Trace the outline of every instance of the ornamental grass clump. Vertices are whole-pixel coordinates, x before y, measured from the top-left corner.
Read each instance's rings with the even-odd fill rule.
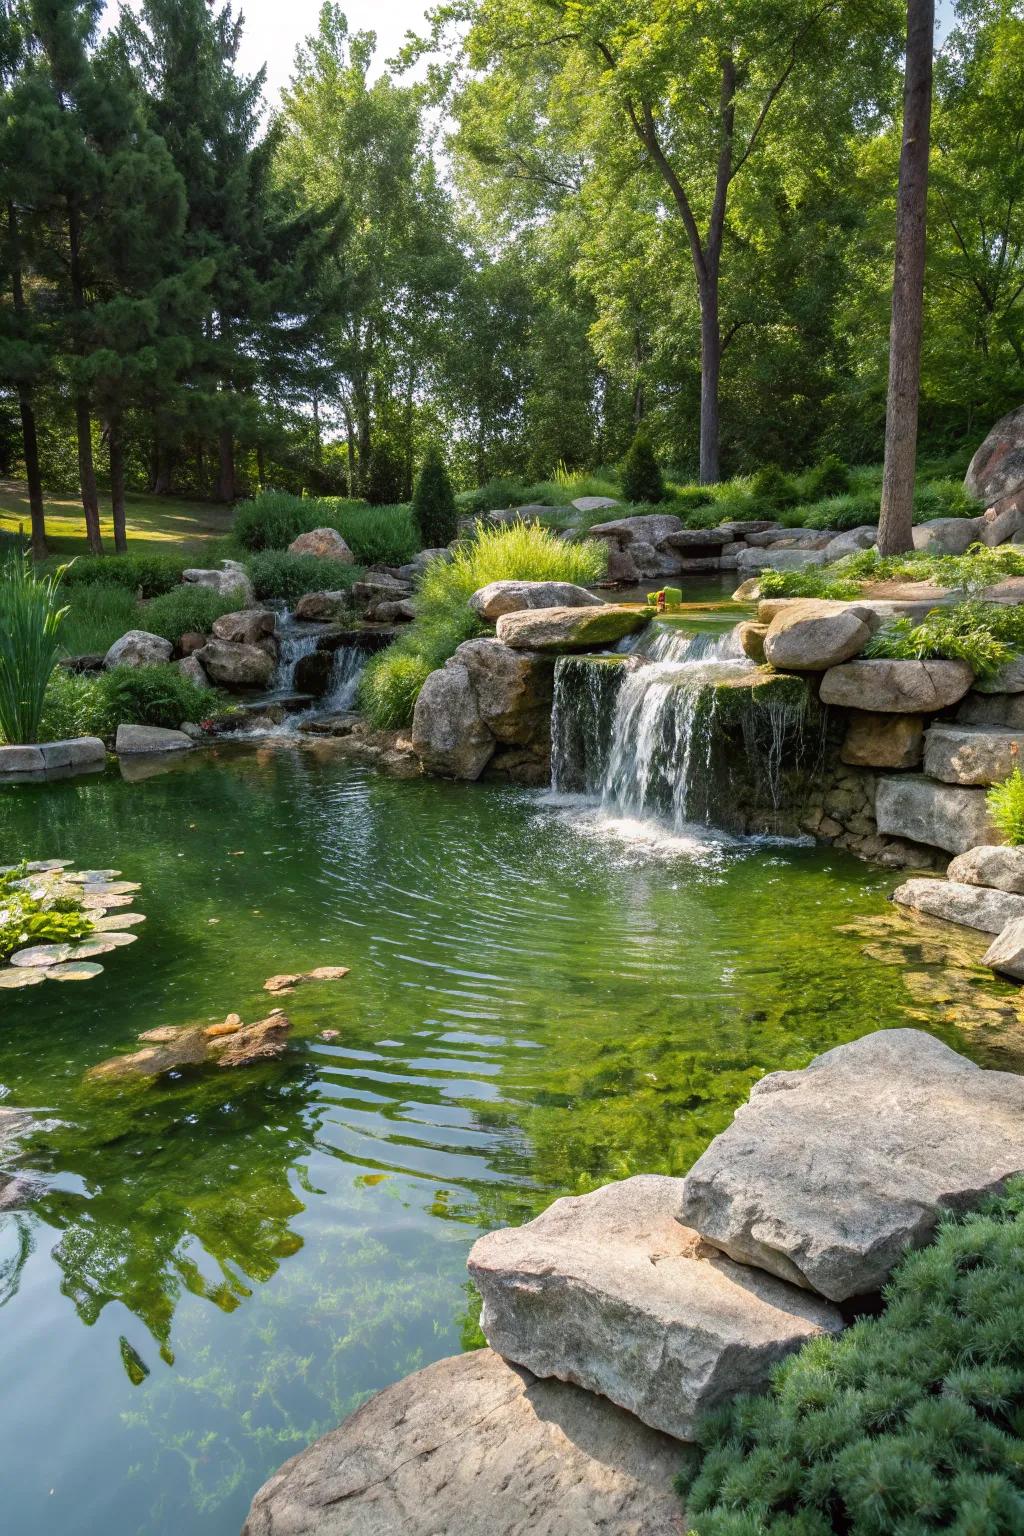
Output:
[[[988,792],[987,802],[990,819],[1001,834],[1005,842],[1013,846],[1024,846],[1024,775],[1019,767],[1015,767],[1011,775],[1003,781],[992,786]]]
[[[940,1531],[960,1536],[1015,1536],[1024,1530],[1024,1231],[1024,1180],[1016,1179],[983,1212],[945,1220],[933,1245],[904,1259],[886,1291],[883,1314],[860,1320],[838,1338],[818,1338],[777,1369],[767,1396],[738,1398],[703,1424],[698,1453],[678,1479],[692,1536],[917,1536]]]
[[[59,657],[61,630],[68,608],[60,606],[58,592],[65,567],[45,576],[35,573],[27,552],[8,556],[0,566],[0,740],[10,743],[32,743],[37,740],[47,687]]]

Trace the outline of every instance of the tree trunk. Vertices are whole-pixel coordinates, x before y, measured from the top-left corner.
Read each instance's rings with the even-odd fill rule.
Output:
[[[116,553],[127,553],[124,456],[121,423],[118,416],[113,416],[109,422],[108,433],[109,463],[114,541]]]
[[[908,0],[903,140],[900,161],[883,481],[878,545],[881,555],[896,554],[911,550],[920,381],[927,204],[934,37],[934,0]]]
[[[45,510],[39,465],[38,442],[32,388],[26,380],[18,380],[19,407],[22,427],[23,447],[30,508],[32,554],[35,559],[43,559],[48,553],[45,522]],[[15,206],[11,202],[8,206],[9,237],[13,306],[19,324],[23,321],[26,311],[21,269],[19,233]]]
[[[225,426],[220,429],[218,440],[219,463],[218,482],[218,499],[223,502],[232,502],[235,498],[235,473],[233,432],[230,426]]]
[[[92,447],[90,410],[88,398],[82,391],[75,394],[75,408],[78,460],[82,502],[85,515],[86,533],[89,550],[94,554],[101,554],[103,549],[100,525],[98,496]]]
[[[261,441],[256,444],[256,454],[258,485],[261,492],[265,490],[266,486],[265,461],[265,452],[263,443]]]
[[[709,274],[700,291],[701,329],[701,386],[699,479],[702,484],[716,484],[720,478],[720,379],[722,348],[719,312],[719,282],[717,269]]]

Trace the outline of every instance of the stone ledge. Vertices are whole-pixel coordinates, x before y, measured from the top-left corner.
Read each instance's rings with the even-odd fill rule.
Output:
[[[12,745],[0,746],[0,776],[27,775],[44,776],[55,770],[85,771],[103,768],[106,760],[106,749],[102,740],[96,737],[83,737],[30,745]]]

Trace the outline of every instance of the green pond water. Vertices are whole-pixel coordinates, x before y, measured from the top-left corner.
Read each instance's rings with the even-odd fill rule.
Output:
[[[803,1065],[816,1052],[877,1026],[920,1023],[982,1060],[1020,1065],[1014,994],[964,964],[949,974],[928,942],[904,953],[885,924],[892,877],[821,849],[668,836],[528,791],[391,779],[338,762],[330,749],[279,744],[205,752],[131,784],[114,774],[0,791],[0,859],[64,857],[142,882],[140,941],[103,958],[104,974],[86,983],[0,993],[0,1102],[44,1110],[55,1122],[23,1151],[46,1185],[27,1210],[0,1215],[0,1355],[3,1530],[10,1536],[235,1536],[255,1488],[281,1461],[336,1424],[370,1392],[479,1338],[464,1258],[479,1232],[529,1218],[557,1195],[644,1170],[683,1173],[764,1071]],[[347,980],[304,987],[284,1001],[294,1026],[287,1057],[256,1068],[187,1071],[155,1084],[86,1086],[83,1074],[154,1026],[266,1014],[265,977],[320,965],[351,966]]]

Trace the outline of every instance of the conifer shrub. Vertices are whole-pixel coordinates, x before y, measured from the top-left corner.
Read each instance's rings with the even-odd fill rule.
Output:
[[[1015,767],[1011,775],[1003,781],[992,786],[988,793],[987,802],[990,818],[1008,844],[1015,846],[1024,846],[1024,775],[1019,767]]]
[[[804,499],[809,502],[816,502],[824,499],[843,495],[851,489],[851,477],[849,469],[836,454],[830,453],[817,465],[810,470],[804,478],[802,487]]]
[[[657,503],[665,500],[666,492],[663,475],[646,428],[642,424],[637,430],[623,463],[622,476],[622,494],[628,503]]]
[[[441,548],[447,546],[457,535],[457,512],[454,493],[444,460],[439,448],[432,443],[427,449],[413,495],[412,510],[421,548]]]
[[[1024,1530],[1024,1329],[1024,1180],[1017,1179],[982,1211],[942,1222],[934,1244],[903,1259],[887,1289],[883,1314],[859,1320],[841,1336],[817,1338],[777,1368],[767,1396],[739,1398],[703,1423],[696,1453],[678,1479],[692,1536],[923,1536],[940,1531],[960,1536],[1011,1536]]]
[[[365,493],[367,502],[372,506],[389,506],[399,503],[408,492],[406,483],[404,463],[395,448],[385,439],[380,439],[374,444],[371,455],[369,475]]]

